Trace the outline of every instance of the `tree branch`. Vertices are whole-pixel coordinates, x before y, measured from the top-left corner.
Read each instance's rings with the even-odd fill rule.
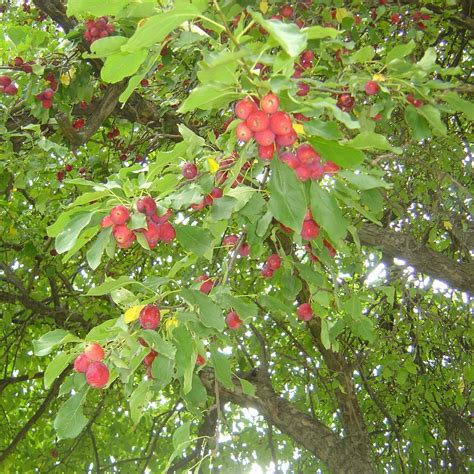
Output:
[[[405,234],[371,224],[366,223],[358,230],[360,241],[363,245],[377,247],[381,250],[383,254],[391,258],[398,258],[406,261],[408,265],[415,267],[418,272],[426,274],[439,280],[443,281],[451,287],[474,294],[474,263],[459,263],[440,253],[434,251],[420,244],[413,238]]]

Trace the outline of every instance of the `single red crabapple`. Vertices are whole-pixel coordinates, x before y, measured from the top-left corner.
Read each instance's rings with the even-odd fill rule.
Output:
[[[295,170],[297,176],[299,180],[304,182],[305,181],[309,180],[311,177],[311,170],[305,165],[299,165]]]
[[[158,354],[156,351],[152,350],[145,356],[145,357],[143,361],[145,366],[147,367],[151,367],[153,362],[157,356]]]
[[[281,266],[281,258],[280,256],[276,254],[271,254],[267,259],[266,263],[270,269],[275,270],[279,269]]]
[[[298,318],[303,321],[310,321],[313,316],[313,311],[309,303],[304,303],[299,306],[298,305],[297,312]]]
[[[305,96],[309,93],[310,89],[310,86],[306,83],[302,82],[298,82],[297,87],[298,85],[298,90],[296,94],[296,95],[301,96]]]
[[[240,247],[239,251],[239,255],[243,257],[245,257],[249,256],[250,252],[250,247],[248,243],[243,243]]]
[[[270,122],[270,127],[273,132],[277,135],[286,135],[290,133],[293,129],[290,116],[285,112],[280,111],[275,113],[271,115]]]
[[[324,173],[329,174],[334,174],[341,169],[340,168],[338,165],[331,161],[328,161],[324,163],[323,166]]]
[[[225,237],[224,238],[222,242],[224,246],[235,246],[237,243],[239,239],[240,238],[236,235],[232,234]]]
[[[283,6],[280,9],[280,15],[286,18],[288,18],[292,16],[293,14],[293,9],[291,5],[288,4]]]
[[[279,100],[274,94],[270,93],[268,93],[262,98],[261,103],[261,107],[263,111],[269,114],[273,114],[274,113],[278,110],[279,104]]]
[[[264,264],[261,270],[261,275],[265,278],[270,278],[272,277],[274,272],[268,265],[269,264]]]
[[[13,61],[14,66],[19,67],[23,65],[24,61],[21,57],[15,57]]]
[[[258,148],[258,155],[260,159],[267,161],[271,161],[273,158],[275,148],[273,144],[267,146],[259,145]]]
[[[412,94],[408,94],[405,99],[415,107],[418,108],[422,106],[423,105],[423,101],[419,99],[415,99],[413,95]]]
[[[360,25],[362,21],[362,16],[361,18],[360,14],[355,14],[354,17],[354,21],[356,25]]]
[[[172,215],[173,212],[172,209],[168,209],[164,214],[160,216],[157,214],[153,214],[151,217],[151,218],[155,223],[160,224],[161,224],[168,221]]]
[[[101,345],[100,345],[96,343],[91,343],[86,346],[84,350],[84,354],[92,361],[101,361],[105,356],[105,352]]]
[[[305,221],[304,221],[301,233],[301,237],[305,240],[312,240],[319,236],[319,225],[313,220],[307,220]]]
[[[117,244],[119,248],[126,249],[130,247],[133,243],[135,241],[136,237],[133,231],[129,229],[126,225],[123,224],[119,225],[114,225],[113,230],[113,234]]]
[[[371,118],[375,121],[380,121],[382,119],[382,115],[379,113],[378,113]]]
[[[262,111],[258,110],[251,113],[248,117],[245,123],[249,129],[253,132],[259,132],[265,130],[269,127],[270,120],[267,114]]]
[[[288,133],[289,134],[283,135],[277,135],[275,141],[277,145],[282,146],[290,146],[294,144],[297,140],[297,136],[296,132],[293,130]]]
[[[110,215],[106,215],[108,216],[103,217],[100,223],[100,227],[103,228],[109,227],[113,225],[112,219],[111,219]]]
[[[327,249],[330,255],[330,256],[334,258],[336,254],[337,253],[335,249],[331,244],[330,242],[325,239],[323,240],[323,244]]]
[[[143,346],[144,347],[149,347],[148,343],[141,337],[139,337],[138,340],[139,344]]]
[[[394,25],[396,25],[400,23],[402,19],[402,15],[398,13],[393,13],[390,18],[391,18],[391,23]]]
[[[323,165],[318,161],[316,162],[312,162],[312,163],[308,165],[311,175],[311,179],[315,180],[319,179],[323,177],[325,173]]]
[[[53,103],[52,100],[48,99],[46,99],[42,101],[42,106],[44,109],[48,109],[52,108]]]
[[[237,137],[240,141],[247,142],[253,137],[253,133],[250,129],[246,124],[245,122],[242,122],[237,125],[236,129],[236,133]]]
[[[301,62],[308,63],[312,63],[314,60],[315,56],[314,52],[310,50],[307,50],[303,52],[300,57]]]
[[[85,124],[85,120],[81,118],[77,118],[79,119],[75,119],[72,123],[72,127],[77,130],[78,130],[83,128]]]
[[[202,275],[196,280],[204,282],[200,285],[200,291],[205,294],[209,294],[211,291],[214,285],[214,283],[212,279],[205,275]]]
[[[60,182],[62,182],[64,180],[65,176],[65,172],[62,170],[61,170],[56,173],[56,179]]]
[[[376,81],[367,81],[364,88],[367,95],[376,95],[378,92],[380,88]]]
[[[85,373],[87,370],[92,361],[83,353],[81,353],[75,358],[74,363],[74,370],[79,373]]]
[[[202,366],[205,365],[206,361],[202,355],[198,354],[196,360],[196,365]]]
[[[318,161],[320,160],[320,156],[314,149],[311,145],[307,144],[301,144],[296,150],[296,155],[300,162],[303,163],[308,163],[314,161]]]
[[[161,241],[167,244],[174,240],[176,237],[176,231],[174,227],[168,222],[164,222],[160,224],[159,223],[159,228]]]
[[[258,109],[257,105],[256,104],[253,100],[249,98],[246,98],[241,100],[236,104],[235,109],[235,113],[237,117],[243,120],[246,120],[251,113],[257,111]]]
[[[56,249],[53,249],[51,250],[50,251],[50,255],[54,257],[55,256],[59,254],[57,252]]]
[[[145,214],[147,216],[151,216],[156,213],[157,208],[155,200],[151,197],[150,196],[146,196],[138,200],[137,204],[137,208],[138,212]]]
[[[183,165],[182,169],[182,173],[183,177],[189,180],[190,180],[194,179],[197,175],[198,171],[197,167],[194,163],[188,162]]]
[[[42,98],[47,100],[52,99],[55,93],[54,89],[48,88],[42,92]]]
[[[150,304],[144,307],[140,312],[139,316],[139,320],[140,324],[143,329],[156,329],[160,323],[161,315],[159,310],[157,306]]]
[[[92,362],[89,366],[86,372],[86,381],[91,387],[100,389],[106,386],[109,380],[109,370],[106,365],[101,362]]]
[[[158,242],[160,241],[161,237],[160,225],[152,221],[147,222],[148,227],[147,229],[143,231],[143,234],[146,240],[147,240],[148,246],[152,249],[156,247]]]
[[[214,199],[221,198],[223,195],[223,191],[221,188],[215,187],[211,192],[210,194]]]
[[[226,322],[228,327],[233,330],[237,330],[241,327],[242,323],[242,322],[238,315],[235,311],[231,311],[227,314],[226,318]]]
[[[12,83],[12,79],[8,76],[4,75],[0,75],[0,86],[6,87]]]
[[[355,104],[355,100],[354,97],[349,94],[340,94],[338,97],[337,103],[336,105],[342,110],[346,112],[350,112],[353,108]]]
[[[65,167],[65,171],[67,172],[71,172],[73,170],[73,166],[70,164],[66,164]]]
[[[140,82],[140,84],[141,86],[146,88],[147,87],[149,86],[149,81],[146,79],[142,79]]]
[[[130,216],[130,212],[129,209],[122,205],[117,205],[111,209],[110,214],[111,219],[114,224],[119,225],[125,224],[128,220]]]
[[[287,164],[290,168],[295,169],[300,165],[300,162],[296,155],[292,152],[285,152],[280,155],[280,159]]]
[[[273,144],[275,140],[275,135],[271,130],[268,129],[255,133],[255,141],[260,145],[264,146],[268,146]]]
[[[378,3],[381,5],[386,5],[387,1],[388,0],[378,0]]]
[[[3,90],[5,94],[9,95],[13,95],[12,96],[17,94],[18,90],[17,86],[12,83],[6,86],[5,86]]]

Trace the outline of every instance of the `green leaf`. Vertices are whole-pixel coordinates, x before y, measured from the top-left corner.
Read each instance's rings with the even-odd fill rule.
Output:
[[[82,404],[88,389],[85,389],[74,395],[64,403],[58,412],[54,421],[54,427],[60,440],[61,439],[74,438],[78,436],[86,425],[88,421],[84,415],[82,409]]]
[[[197,408],[205,404],[207,400],[207,393],[200,379],[197,375],[193,374],[192,381],[192,387],[190,392],[183,396],[184,399],[189,410],[190,409]]]
[[[313,181],[311,184],[311,209],[315,220],[321,227],[325,229],[332,240],[339,240],[344,238],[347,232],[347,228],[348,222],[343,216],[335,198],[329,192],[322,188],[317,182]]]
[[[351,171],[347,170],[343,170],[338,173],[338,177],[342,177],[344,178],[356,187],[361,190],[365,190],[382,187],[380,188],[391,189],[392,185],[376,177],[362,172],[357,174]]]
[[[123,52],[114,53],[107,57],[101,70],[101,77],[104,82],[111,83],[115,83],[119,82],[126,77],[131,76],[136,73],[148,55],[148,51],[145,49],[134,51],[133,53]]]
[[[299,29],[297,25],[293,23],[286,23],[276,20],[265,20],[261,14],[257,12],[252,12],[252,18],[256,21],[267,31],[269,35],[276,43],[280,45],[287,54],[292,57],[295,57],[305,50],[307,43],[307,37],[305,32]]]
[[[258,308],[249,298],[243,297],[237,297],[224,293],[223,293],[220,298],[225,305],[227,309],[233,308],[237,312],[239,316],[242,320],[246,320],[252,317],[256,317],[258,313]]]
[[[137,282],[133,279],[127,276],[122,276],[115,280],[115,279],[111,278],[107,279],[104,283],[96,287],[91,288],[85,296],[101,296],[107,294],[116,289],[124,287]]]
[[[225,329],[225,321],[221,309],[206,295],[199,291],[195,290],[183,289],[180,294],[189,304],[196,305],[199,307],[200,318],[204,326],[222,331]]]
[[[255,396],[256,390],[253,384],[244,379],[240,379],[239,378],[242,389],[242,392],[247,395],[254,396]]]
[[[365,157],[363,152],[347,145],[342,145],[337,142],[326,140],[320,137],[311,137],[309,141],[322,156],[324,160],[329,160],[344,168],[352,168],[357,167],[364,161]]]
[[[92,53],[93,53],[98,57],[106,57],[112,54],[116,53],[120,51],[120,47],[129,39],[123,36],[108,36],[110,37],[101,38],[97,40],[92,43],[90,48]]]
[[[322,27],[317,25],[302,29],[302,32],[306,35],[309,40],[327,38],[335,38],[342,32],[334,28]]]
[[[180,225],[176,227],[177,240],[186,251],[195,253],[200,256],[212,257],[213,241],[214,243],[213,237],[210,231],[201,227],[186,225]]]
[[[69,333],[62,329],[56,329],[45,334],[38,339],[33,341],[34,353],[37,356],[41,356],[48,355],[52,350],[56,346],[60,344],[64,341],[65,337],[69,335]]]
[[[216,83],[212,83],[210,84],[202,85],[195,88],[183,102],[177,112],[182,114],[187,112],[197,110],[195,109],[209,110],[217,108],[221,108],[237,98],[241,95],[236,93],[234,87],[223,87],[222,84]]]
[[[296,174],[285,164],[276,158],[271,165],[271,175],[268,187],[270,192],[269,208],[275,218],[286,226],[298,232],[301,230],[307,206],[303,183],[297,179]]]
[[[416,47],[416,43],[411,39],[410,42],[396,46],[389,51],[386,57],[385,63],[388,64],[394,60],[403,58],[411,53]]]
[[[185,422],[178,428],[177,428],[173,434],[172,440],[175,451],[182,451],[183,445],[187,444],[190,440],[190,430],[191,422]]]
[[[95,270],[99,266],[101,262],[102,256],[107,245],[111,241],[112,229],[111,227],[101,231],[98,236],[94,243],[87,252],[86,257],[87,257],[87,261],[91,269]]]
[[[336,122],[323,122],[319,120],[313,120],[304,123],[304,129],[308,134],[313,135],[319,136],[325,139],[330,140],[340,140],[343,136]]]
[[[126,6],[133,0],[109,0],[105,1],[101,0],[68,0],[67,5],[67,16],[82,15],[88,14],[99,17],[100,16],[115,16]]]
[[[177,377],[183,376],[183,383],[182,385],[183,393],[186,394],[190,392],[192,385],[192,376],[194,371],[197,354],[194,341],[193,336],[188,330],[185,325],[180,324],[174,331],[173,334],[177,347],[176,360]]]
[[[364,131],[359,134],[347,143],[348,145],[354,147],[352,148],[367,150],[386,150],[391,151],[397,154],[401,154],[403,152],[400,148],[392,146],[384,135],[378,134],[374,132]]]
[[[52,360],[49,364],[45,371],[44,376],[44,382],[45,390],[49,388],[54,380],[60,375],[74,357],[74,354],[68,353],[61,353]]]
[[[442,120],[440,111],[435,107],[429,104],[428,104],[418,108],[418,113],[422,115],[426,119],[430,125],[435,135],[441,136],[445,136],[447,134],[447,130],[446,126]]]
[[[350,320],[350,327],[352,332],[357,336],[368,341],[369,342],[373,342],[375,339],[375,334],[373,322],[366,316],[363,316],[355,320]]]
[[[174,358],[176,353],[176,349],[172,343],[163,339],[156,330],[141,330],[140,335],[149,345],[153,349],[160,354],[170,359]]]
[[[211,360],[214,367],[217,380],[223,384],[227,389],[233,389],[232,374],[231,368],[229,360],[226,355],[219,352],[215,344],[211,344],[210,348],[211,356]]]
[[[73,247],[77,240],[81,231],[90,223],[93,213],[91,212],[82,212],[75,215],[68,223],[63,231],[56,237],[55,244],[55,249],[59,254],[64,253],[71,249]]]
[[[431,130],[426,119],[418,113],[417,109],[409,104],[405,109],[405,120],[412,134],[414,139],[418,141],[429,138],[432,136]]]
[[[130,396],[130,413],[132,421],[136,426],[141,418],[146,404],[147,404],[150,393],[149,391],[151,383],[151,380],[143,380],[135,389]]]
[[[146,49],[162,42],[168,34],[184,22],[192,19],[198,16],[202,13],[203,9],[193,4],[186,2],[181,2],[171,10],[145,19],[144,23],[140,23],[135,32],[124,46],[122,46],[122,51],[129,52],[135,52],[143,48]]]
[[[441,99],[448,103],[450,107],[456,111],[464,113],[469,120],[474,120],[474,107],[473,103],[463,99],[455,92],[445,92],[441,97]]]
[[[175,360],[171,359],[159,354],[153,362],[151,369],[154,384],[158,384],[162,388],[166,387],[172,380],[174,373]]]
[[[353,54],[350,57],[350,62],[353,63],[355,62],[360,63],[364,63],[368,61],[372,60],[375,55],[375,51],[373,47],[369,45],[362,48],[358,50]]]

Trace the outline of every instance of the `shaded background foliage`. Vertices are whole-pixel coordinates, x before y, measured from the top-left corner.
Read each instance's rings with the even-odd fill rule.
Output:
[[[106,82],[100,74],[108,54],[95,58],[82,38],[85,20],[93,16],[79,1],[68,3],[78,10],[70,15],[60,0],[27,3],[5,2],[2,6],[2,72],[14,77],[20,94],[1,98],[0,190],[1,194],[0,330],[3,373],[0,377],[2,440],[0,444],[0,462],[5,472],[100,472],[185,471],[198,464],[203,472],[252,472],[254,463],[271,472],[468,472],[474,449],[471,427],[472,331],[469,296],[474,289],[472,199],[471,119],[473,18],[470,1],[374,2],[298,2],[297,16],[310,25],[336,28],[342,34],[309,40],[317,61],[303,76],[311,88],[308,97],[297,97],[297,81],[291,77],[296,58],[282,53],[275,35],[265,36],[254,27],[243,45],[248,56],[231,61],[232,74],[213,63],[215,55],[238,51],[228,34],[251,23],[242,9],[261,11],[266,18],[278,13],[282,2],[240,2],[198,3],[214,23],[191,18],[191,24],[208,32],[206,37],[191,28],[177,28],[161,43],[149,47],[148,83],[139,84],[124,105],[117,101],[127,85],[122,62],[113,72],[119,79]],[[194,374],[192,394],[183,393],[182,376],[149,390],[140,421],[131,418],[130,396],[145,376],[143,368],[102,391],[89,391],[83,405],[85,425],[76,437],[59,436],[54,421],[71,394],[74,378],[68,367],[46,389],[43,379],[45,369],[61,353],[56,349],[41,358],[33,353],[34,342],[50,331],[62,329],[82,339],[100,324],[120,317],[128,306],[143,302],[149,295],[137,286],[125,287],[133,292],[85,296],[91,288],[126,275],[140,282],[153,277],[170,277],[166,291],[199,287],[193,282],[199,274],[222,276],[230,266],[228,288],[232,295],[246,295],[253,315],[237,333],[201,333],[206,350],[212,340],[227,354],[235,385],[226,387],[225,361],[215,383],[213,367],[222,359],[205,351],[210,363]],[[251,147],[239,148],[242,157],[253,162],[240,189],[250,189],[237,213],[221,205],[199,212],[188,212],[189,204],[199,202],[214,180],[207,157],[221,162],[237,148],[233,124],[225,132],[223,124],[233,117],[231,103],[247,94],[271,89],[279,93],[283,109],[312,117],[301,138],[326,148],[328,159],[344,160],[364,178],[342,173],[327,185],[341,216],[326,219],[322,229],[338,251],[334,260],[319,242],[312,247],[321,261],[312,264],[298,237],[282,233],[272,215],[265,217],[269,198],[282,201],[274,186],[277,163],[268,174]],[[164,206],[176,209],[177,220],[210,229],[213,241],[182,239],[149,252],[138,245],[105,258],[95,271],[88,266],[88,244],[64,259],[49,228],[88,189],[80,178],[96,183],[110,182],[119,174],[129,205],[142,193],[135,178],[156,169],[151,193]],[[251,258],[241,258],[221,246],[217,236],[245,232],[251,247]],[[284,256],[285,266],[270,281],[259,276],[262,262],[276,249]],[[145,14],[111,18],[116,34],[131,37]],[[203,175],[195,188],[181,183],[180,168],[185,159],[195,161]],[[167,316],[161,333],[184,351],[179,339],[186,320]],[[375,74],[384,74],[383,93],[375,100],[367,99],[362,85]],[[53,109],[45,110],[35,96],[51,84],[50,73],[58,83]],[[296,320],[295,305],[311,298],[316,315],[309,324]],[[336,98],[347,89],[355,97],[355,109],[344,115],[336,106]],[[387,67],[387,56],[413,39],[414,43],[398,64]],[[413,92],[431,108],[419,110],[405,102],[405,95]],[[163,152],[176,149],[185,143],[168,168],[160,169]],[[259,57],[267,71],[249,77],[248,69]],[[96,194],[103,216],[116,203]],[[33,62],[31,74],[13,63],[15,56]],[[211,261],[195,253],[199,247],[215,246]],[[161,301],[166,306],[184,306],[172,293]],[[411,16],[418,10],[429,16],[421,28]],[[392,25],[391,13],[402,13],[402,25]],[[359,141],[360,147],[343,148],[351,138]],[[328,230],[342,227],[344,235],[336,238]],[[293,174],[282,168],[287,183],[294,183]],[[79,131],[72,126],[79,117],[86,121]],[[243,391],[237,377],[252,384]],[[123,361],[131,353],[113,353]],[[322,212],[313,198],[313,212]],[[77,352],[81,342],[67,347]],[[264,172],[269,186],[261,185]]]

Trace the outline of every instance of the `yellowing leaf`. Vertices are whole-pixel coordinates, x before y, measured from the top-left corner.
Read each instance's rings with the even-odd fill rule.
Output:
[[[295,132],[299,135],[306,135],[305,131],[304,130],[304,126],[301,124],[296,123],[292,125]]]
[[[343,19],[349,16],[347,9],[343,8],[336,8],[336,21],[337,19],[338,23],[342,23]]]
[[[138,21],[137,26],[138,28],[143,27],[146,22],[147,22],[147,18],[142,18],[142,19]]]
[[[73,67],[72,67],[65,73],[61,74],[60,78],[60,82],[65,86],[68,86],[73,78],[74,78],[76,71],[77,70]]]
[[[386,77],[382,74],[374,74],[372,80],[378,82],[384,82],[386,81]]]
[[[208,159],[207,157],[207,161],[210,173],[215,175],[219,168],[219,165],[217,161],[213,158],[209,157]]]
[[[165,322],[165,326],[167,330],[171,331],[175,328],[179,326],[179,322],[177,318],[173,316],[174,317],[168,318]]]
[[[451,230],[453,228],[452,224],[448,221],[443,221],[443,226],[444,226],[446,230]]]
[[[15,227],[13,226],[12,225],[9,229],[9,236],[11,237],[15,237],[17,234],[18,233]]]
[[[268,1],[264,0],[262,0],[259,5],[259,8],[262,13],[265,14],[267,13],[269,8]]]
[[[124,319],[127,324],[134,321],[138,319],[140,312],[145,306],[146,305],[139,305],[128,308],[124,314]]]

